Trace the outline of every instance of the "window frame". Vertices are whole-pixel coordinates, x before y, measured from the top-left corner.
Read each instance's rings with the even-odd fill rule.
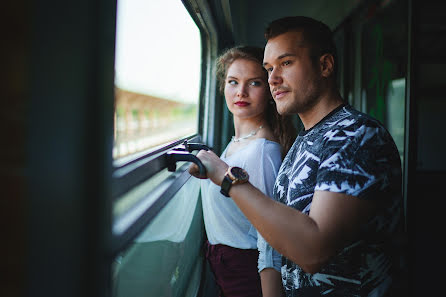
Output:
[[[167,153],[179,146],[185,141],[197,143],[202,142],[213,148],[215,142],[214,137],[216,121],[214,116],[216,115],[215,104],[216,81],[213,77],[214,69],[213,62],[217,55],[218,41],[216,27],[208,5],[205,1],[195,0],[181,1],[200,31],[202,52],[201,69],[201,81],[198,108],[198,133],[172,141],[160,146],[113,161],[111,184],[111,193],[112,205],[118,199],[159,172],[167,168]],[[148,193],[138,202],[138,214],[132,213],[131,209],[127,211],[118,218],[111,217],[111,223],[109,253],[112,258],[127,247],[144,229],[173,197],[176,193],[187,181],[191,176],[187,171],[188,163],[178,169],[158,185],[155,190]],[[153,203],[144,203],[144,201],[153,201]],[[165,189],[158,192],[157,189]]]

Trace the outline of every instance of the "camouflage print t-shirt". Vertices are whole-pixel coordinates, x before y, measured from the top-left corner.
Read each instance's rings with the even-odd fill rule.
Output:
[[[274,199],[308,214],[310,210],[314,191],[319,190],[343,193],[362,199],[376,199],[380,206],[378,215],[370,220],[363,228],[355,241],[332,258],[318,273],[312,274],[306,273],[297,265],[284,257],[282,265],[282,278],[284,287],[288,296],[382,296],[391,283],[391,259],[388,252],[388,243],[400,219],[401,197],[401,169],[399,153],[389,133],[379,122],[364,114],[355,110],[349,104],[337,108],[312,128],[299,134],[295,142],[283,162],[274,187]]]

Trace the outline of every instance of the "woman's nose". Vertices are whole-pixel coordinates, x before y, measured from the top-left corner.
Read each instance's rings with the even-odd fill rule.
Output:
[[[244,84],[240,84],[238,89],[237,92],[237,97],[241,98],[246,97],[247,97],[247,93],[246,86]]]

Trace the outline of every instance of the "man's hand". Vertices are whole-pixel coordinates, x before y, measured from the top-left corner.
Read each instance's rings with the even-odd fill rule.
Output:
[[[211,181],[220,186],[223,179],[226,171],[229,166],[220,159],[215,153],[211,151],[201,150],[197,155],[197,156],[206,168],[206,176],[204,177],[199,175],[199,170],[197,165],[192,163],[189,169],[189,173],[195,177],[203,179],[207,178],[211,179]]]

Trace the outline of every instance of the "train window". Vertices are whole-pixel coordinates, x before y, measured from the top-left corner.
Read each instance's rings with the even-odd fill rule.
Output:
[[[181,159],[181,153],[193,147],[184,143],[185,139],[191,143],[202,141],[199,132],[199,106],[203,105],[202,84],[206,85],[208,60],[202,58],[202,51],[208,54],[210,46],[206,41],[203,48],[201,39],[206,40],[201,31],[206,31],[203,20],[190,13],[196,11],[189,2],[176,0],[159,1],[151,0],[118,0],[116,18],[115,82],[115,109],[112,184],[111,182],[112,210],[112,253],[116,254],[126,247],[149,224],[180,189],[187,184],[190,176],[187,172],[188,163]],[[206,74],[201,77],[202,70]],[[179,151],[181,145],[184,151]]]
[[[365,111],[383,123],[389,131],[397,144],[401,159],[403,159],[404,151],[405,98],[406,88],[407,64],[407,47],[408,41],[407,36],[407,2],[400,0],[382,1],[380,5],[371,6],[368,12],[367,19],[362,28],[362,53],[361,57],[362,69],[362,100],[365,106]]]
[[[200,143],[205,132],[202,113],[211,97],[203,95],[213,90],[208,81],[211,71],[210,56],[216,53],[216,37],[210,37],[209,30],[216,31],[211,24],[212,17],[208,12],[197,15],[200,10],[195,2],[174,0],[161,1],[149,0],[118,0],[116,18],[115,87],[115,111],[112,183],[110,191],[112,200],[111,208],[112,220],[110,252],[113,256],[120,255],[134,243],[136,238],[163,212],[165,207],[179,192],[188,193],[188,197],[194,206],[198,193],[186,190],[192,182],[187,170],[194,157],[193,153],[201,147]]]
[[[158,1],[142,0],[117,0],[117,7],[116,46],[115,59],[115,115],[113,157],[116,159],[142,152],[146,152],[153,148],[183,137],[198,133],[198,114],[200,83],[201,59],[201,48],[200,31],[181,1],[175,0]]]

